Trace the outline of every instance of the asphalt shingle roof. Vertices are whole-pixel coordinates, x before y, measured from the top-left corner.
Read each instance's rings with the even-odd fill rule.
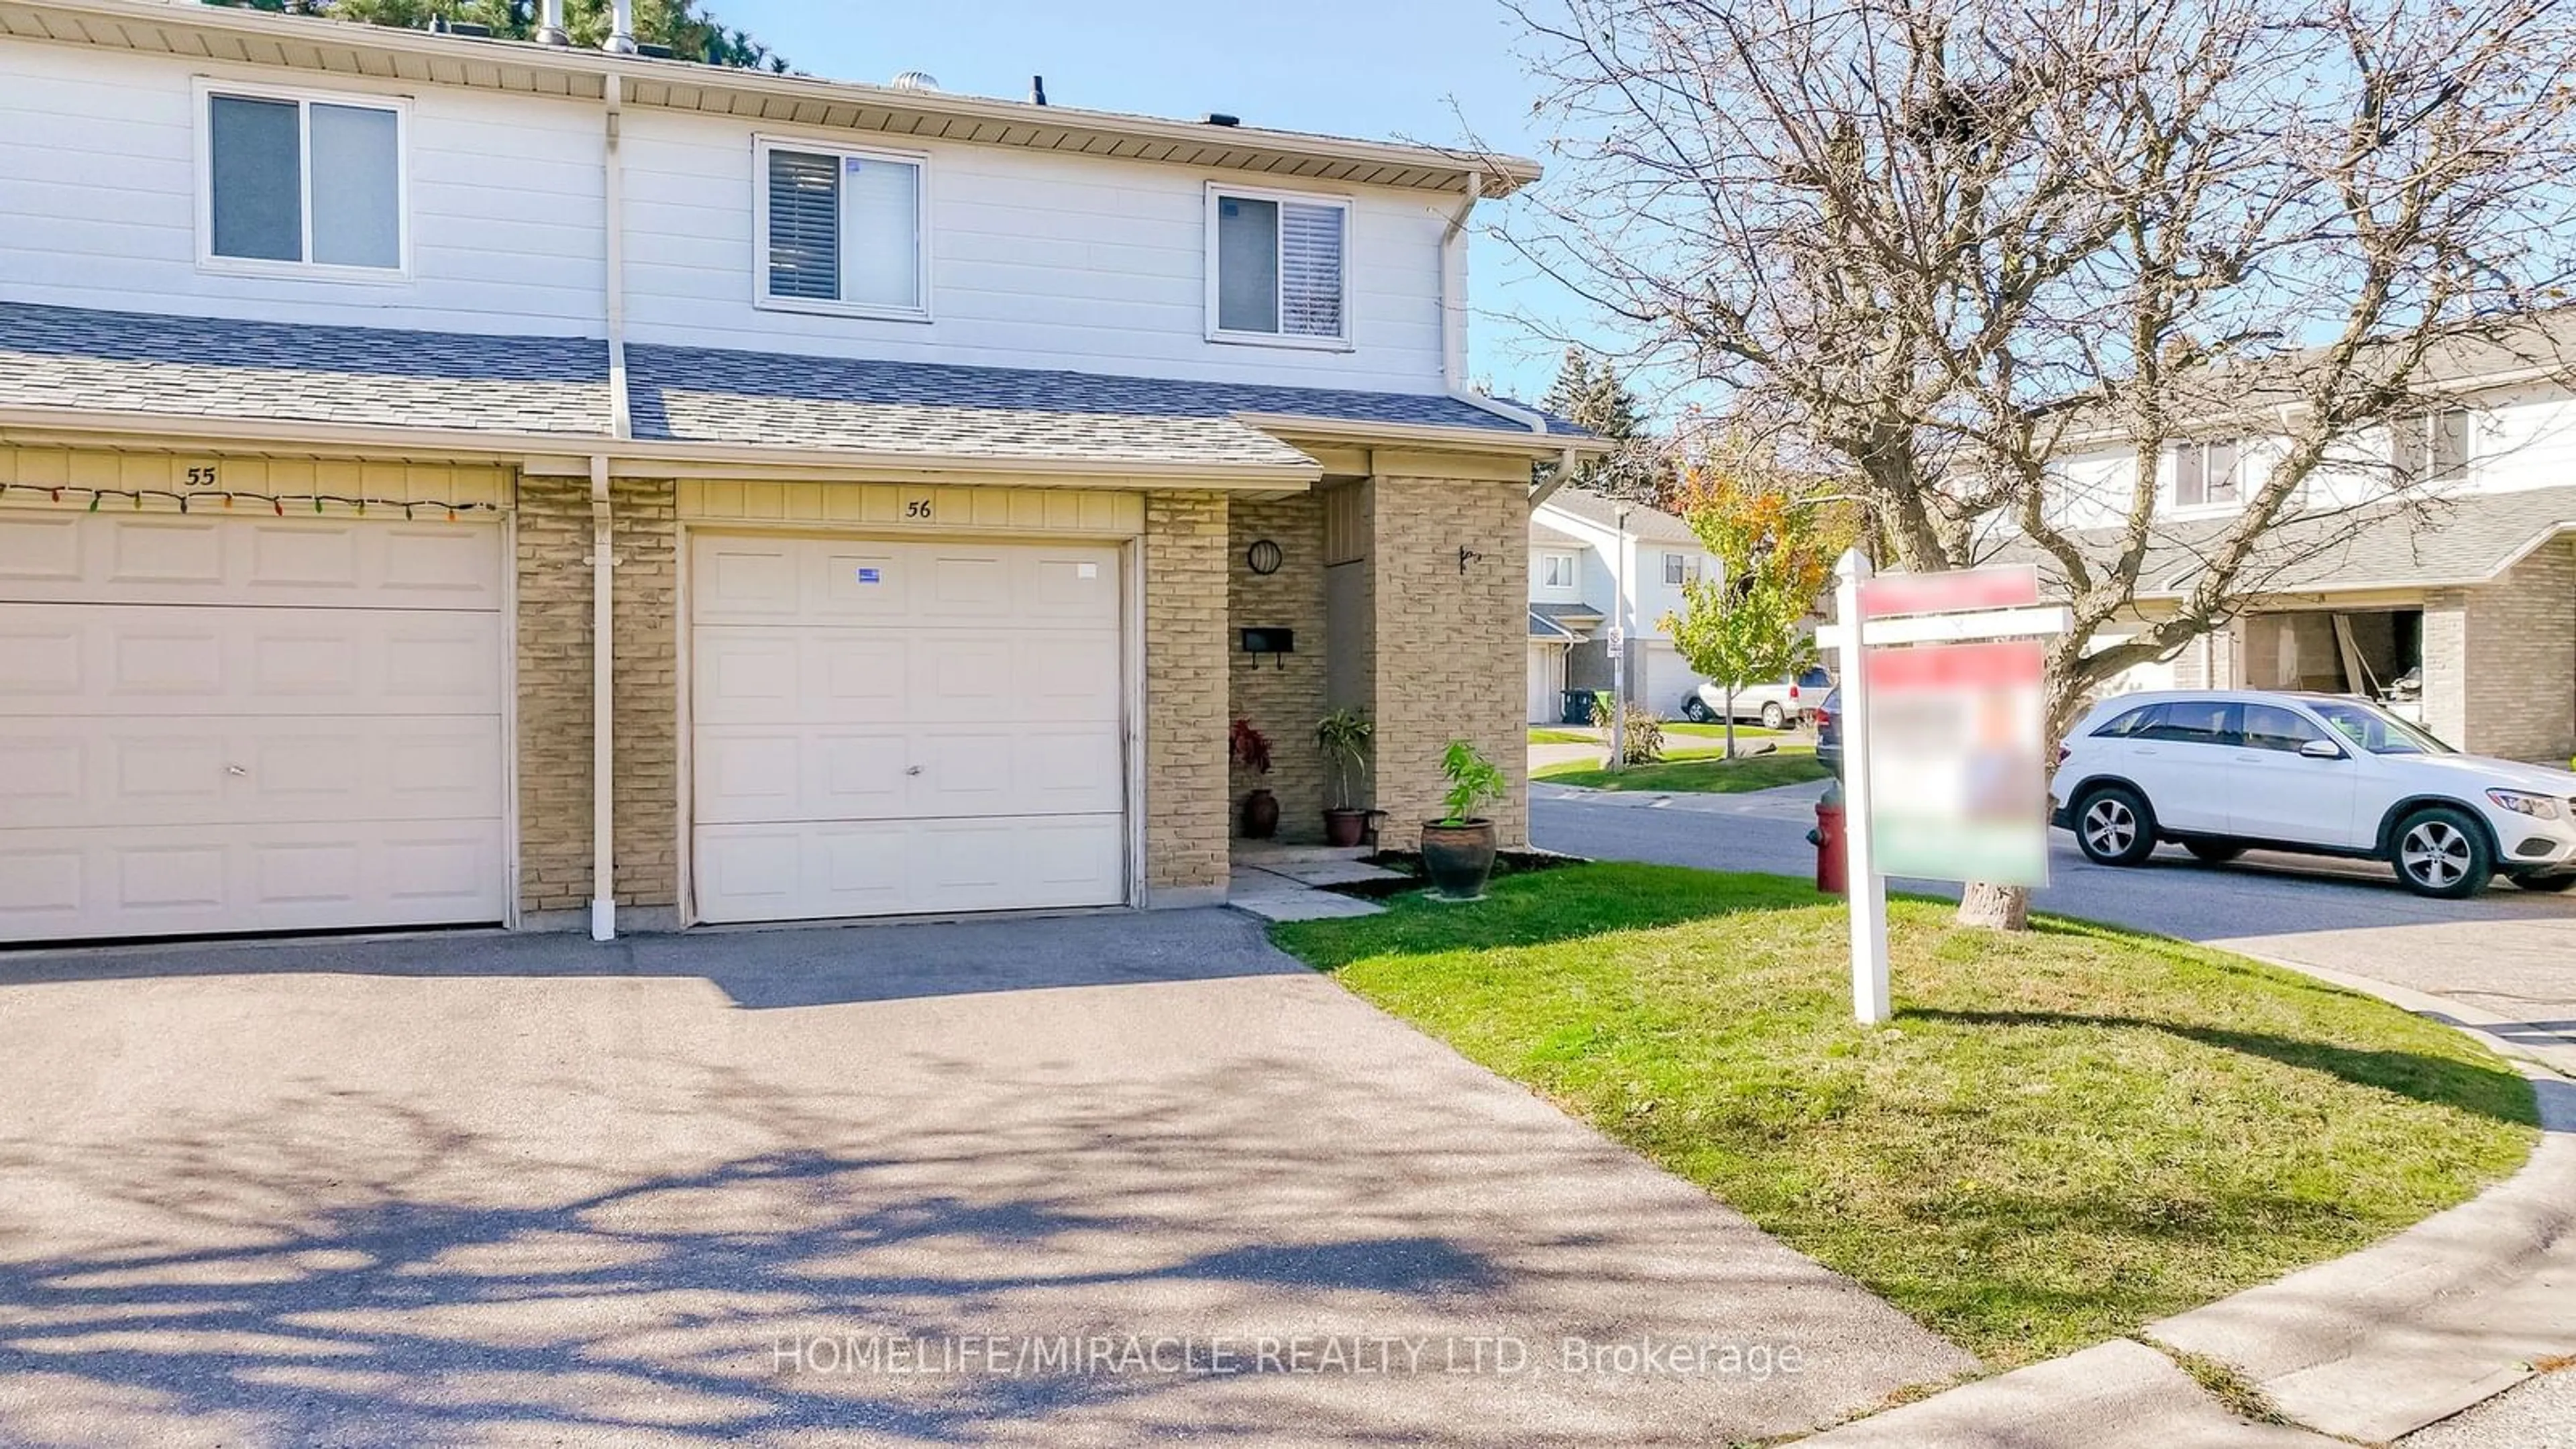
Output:
[[[1582,549],[1590,547],[1584,541],[1534,520],[1530,526],[1530,542],[1535,547],[1567,549]]]
[[[2576,485],[2542,489],[2410,498],[2284,520],[2258,544],[2236,586],[2240,592],[2325,592],[2396,587],[2468,586],[2483,583],[2538,544],[2561,532],[2576,531]],[[2146,597],[2173,597],[2187,592],[2233,519],[2224,516],[2163,522],[2155,527],[2139,577],[2139,593]],[[2045,587],[2064,590],[2064,568],[2025,539],[2014,538],[1999,551],[1995,561],[2037,561]],[[2071,535],[2086,554],[2109,559],[2120,541],[2117,529],[2098,529]]]
[[[1686,523],[1675,515],[1641,504],[1624,504],[1629,509],[1625,527],[1631,536],[1655,541],[1696,543],[1697,539]],[[1569,486],[1555,490],[1540,507],[1554,507],[1604,528],[1616,528],[1616,510],[1623,505],[1604,495]]]
[[[421,428],[605,435],[609,416],[608,350],[604,342],[577,338],[478,335],[154,315],[7,302],[0,305],[0,405]]]
[[[1489,411],[1443,395],[1401,394],[671,347],[629,344],[627,353],[634,426],[638,438],[950,455],[1075,457],[1095,460],[1303,465],[1305,455],[1234,417],[1246,413],[1291,415],[1325,420],[1426,425],[1526,436],[1530,429]]]
[[[1526,437],[1530,430],[1511,418],[1445,395],[1273,386],[640,345],[627,347],[630,412],[638,440],[958,457],[1057,458],[1112,463],[1311,468],[1311,459],[1236,415],[1270,414],[1337,422],[1408,424]],[[116,312],[0,303],[0,405],[451,430],[606,435],[610,416],[608,346],[596,339],[458,334]]]

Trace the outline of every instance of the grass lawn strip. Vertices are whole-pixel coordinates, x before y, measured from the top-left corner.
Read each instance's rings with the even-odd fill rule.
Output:
[[[1735,759],[1699,758],[1686,753],[1655,764],[1632,766],[1615,773],[1583,761],[1546,767],[1532,772],[1533,781],[1603,790],[1711,793],[1740,793],[1823,779],[1830,773],[1814,759],[1812,746],[1782,747],[1772,753]]]
[[[2360,1247],[2469,1197],[2519,1167],[2536,1137],[2533,1095],[2523,1079],[2466,1036],[2370,998],[2234,956],[2156,937],[2050,920],[2017,937],[1953,927],[1948,903],[1898,899],[1889,913],[1898,1020],[1877,1030],[1850,1021],[1845,908],[1787,878],[1604,863],[1510,878],[1476,907],[1399,900],[1385,916],[1277,926],[1280,945],[1494,1071],[1513,1077],[1737,1208],[1766,1230],[1863,1283],[1999,1370],[2072,1350]]]

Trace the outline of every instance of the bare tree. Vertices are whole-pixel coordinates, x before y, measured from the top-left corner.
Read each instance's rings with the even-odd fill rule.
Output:
[[[2498,348],[2548,352],[2571,229],[2569,99],[2576,36],[2555,0],[2326,0],[2305,8],[2248,0],[1525,0],[1519,7],[1559,133],[1557,174],[1503,235],[1525,255],[1628,326],[1640,350],[1682,369],[1856,479],[1891,563],[1918,572],[1970,566],[2009,546],[2042,556],[2074,607],[2075,631],[2050,645],[2051,737],[2102,681],[2223,623],[2295,556],[2334,548],[2356,510],[2317,507],[2323,481],[2365,465],[2365,439],[2420,411],[2457,365]],[[2265,460],[2225,524],[2178,532],[2159,519],[2158,459],[2179,438],[2250,435]],[[2184,598],[2121,641],[2094,646],[2103,624],[2137,619],[2142,576],[2180,547],[2195,569]],[[2027,893],[1977,884],[1962,918],[2018,927]],[[2066,464],[2111,449],[2126,461],[2079,487]]]

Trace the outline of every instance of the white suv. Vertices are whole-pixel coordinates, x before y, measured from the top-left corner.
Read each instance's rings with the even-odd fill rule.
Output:
[[[2254,847],[2389,861],[2401,883],[2420,894],[2456,898],[2475,894],[2499,871],[2527,890],[2562,891],[2576,884],[2576,773],[2461,753],[2374,704],[2355,697],[2283,692],[2173,691],[2121,695],[2094,708],[2064,742],[2055,781],[2055,823],[2073,831],[2086,857],[2103,864],[2137,865],[2162,841],[2178,842],[2205,862],[2223,863]]]

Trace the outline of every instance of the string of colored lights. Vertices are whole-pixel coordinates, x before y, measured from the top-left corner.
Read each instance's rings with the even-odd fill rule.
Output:
[[[243,501],[267,505],[281,518],[292,503],[300,513],[308,504],[313,514],[324,515],[332,504],[364,516],[372,508],[401,511],[406,520],[415,518],[419,510],[443,515],[452,522],[467,513],[498,513],[501,505],[482,501],[380,498],[329,493],[298,493],[276,494],[244,489],[97,488],[84,485],[61,485],[0,482],[0,499],[19,491],[45,495],[54,503],[87,498],[87,511],[96,512],[110,499],[127,500],[135,510],[142,510],[147,499],[168,500],[183,514],[191,513],[193,505],[216,501],[226,510]]]

